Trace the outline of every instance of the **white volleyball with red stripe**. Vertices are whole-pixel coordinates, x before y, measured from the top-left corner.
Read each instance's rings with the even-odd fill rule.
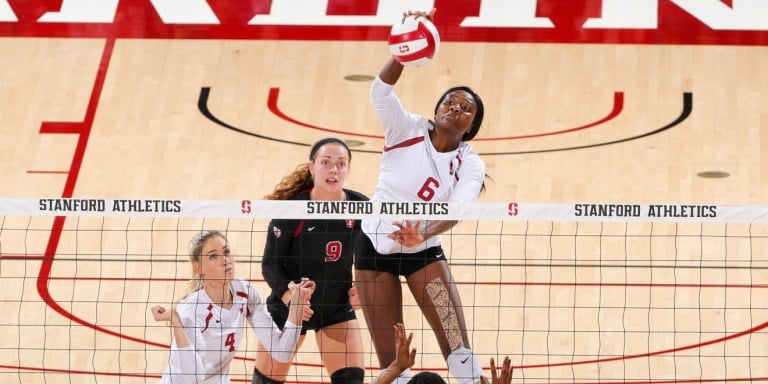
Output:
[[[388,40],[390,52],[401,63],[406,66],[413,67],[417,67],[425,64],[431,61],[436,55],[438,51],[440,43],[440,36],[435,26],[429,19],[422,17],[409,16],[404,18],[401,23],[393,24]]]

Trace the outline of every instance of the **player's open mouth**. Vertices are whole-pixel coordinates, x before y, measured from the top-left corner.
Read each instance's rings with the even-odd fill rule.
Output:
[[[443,118],[453,120],[457,120],[461,115],[461,113],[457,112],[450,112],[443,115]]]

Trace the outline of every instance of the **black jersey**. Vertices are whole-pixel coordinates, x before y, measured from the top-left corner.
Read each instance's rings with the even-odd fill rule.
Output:
[[[287,290],[288,283],[292,281],[297,282],[303,277],[313,280],[317,285],[311,299],[311,306],[315,313],[310,321],[314,320],[325,323],[321,318],[337,311],[347,311],[349,307],[348,291],[352,285],[352,276],[354,241],[360,230],[360,220],[273,219],[269,225],[263,259],[262,272],[265,279],[271,288],[273,298],[279,299]],[[358,192],[345,189],[347,201],[367,201],[368,197]],[[309,190],[296,195],[290,200],[310,200]]]

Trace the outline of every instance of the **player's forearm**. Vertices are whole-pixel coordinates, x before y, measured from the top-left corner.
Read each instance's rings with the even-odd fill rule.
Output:
[[[281,333],[274,335],[278,337],[275,343],[271,344],[274,348],[270,350],[270,355],[275,359],[280,362],[286,363],[291,361],[296,350],[301,333],[301,326],[291,321],[289,317],[285,324]]]
[[[379,73],[379,77],[384,83],[388,84],[393,85],[397,82],[401,75],[404,68],[402,64],[393,58],[390,58],[386,63]]]
[[[382,370],[379,374],[370,384],[389,384],[395,381],[395,380],[402,372],[397,366],[394,361],[390,366]]]
[[[303,323],[303,319],[304,303],[299,301],[298,296],[291,291],[287,291],[291,295],[287,304],[289,311],[288,315],[287,320],[295,324],[301,325]]]
[[[178,315],[174,309],[171,315],[171,321],[170,321],[176,346],[179,348],[186,348],[191,344],[185,331]]]

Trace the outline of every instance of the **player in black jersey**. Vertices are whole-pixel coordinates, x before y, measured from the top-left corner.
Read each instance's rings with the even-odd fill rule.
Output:
[[[264,277],[273,291],[267,300],[270,313],[277,324],[281,326],[288,313],[287,303],[290,299],[289,285],[308,279],[315,282],[316,286],[310,300],[311,305],[310,318],[303,323],[300,346],[307,331],[314,330],[323,363],[334,384],[362,384],[364,377],[364,363],[362,338],[355,312],[357,307],[356,290],[352,285],[353,249],[354,240],[360,231],[360,222],[356,220],[298,220],[274,219],[269,223],[262,268]],[[365,201],[368,197],[358,192],[343,188],[349,172],[351,153],[345,142],[335,138],[326,138],[315,143],[311,149],[308,163],[302,164],[292,173],[285,177],[265,199],[282,200]],[[270,359],[257,359],[253,380],[254,384],[284,382],[291,365]]]

